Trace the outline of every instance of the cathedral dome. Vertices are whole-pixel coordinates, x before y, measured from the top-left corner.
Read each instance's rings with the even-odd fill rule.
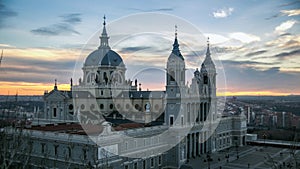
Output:
[[[104,15],[103,29],[102,33],[100,37],[100,45],[97,50],[94,51],[88,55],[85,61],[84,66],[98,66],[96,67],[103,66],[116,66],[125,67],[125,66],[121,57],[119,54],[112,50],[111,49],[108,42],[109,38],[107,34],[106,27],[105,17]]]
[[[120,55],[114,51],[110,49],[100,49],[102,48],[98,49],[89,54],[85,61],[84,67],[85,66],[119,66],[123,67],[125,66],[122,59]]]

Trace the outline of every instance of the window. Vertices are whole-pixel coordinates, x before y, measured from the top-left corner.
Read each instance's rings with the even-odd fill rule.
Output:
[[[151,168],[155,167],[154,166],[154,158],[151,158],[150,160]]]
[[[185,117],[181,116],[181,124],[183,127],[184,123],[184,118]]]
[[[103,109],[104,107],[104,105],[102,104],[100,104],[100,109]]]
[[[72,148],[68,147],[68,157],[71,158],[72,154],[71,149]]]
[[[171,116],[168,118],[170,119],[169,122],[171,126],[172,126],[174,122],[174,118],[175,117]]]
[[[74,110],[73,112],[74,107],[73,104],[70,104],[69,107],[69,114],[74,115]]]
[[[69,110],[73,110],[73,105],[71,103],[69,106]]]
[[[170,72],[170,81],[175,81],[175,74],[173,70]]]
[[[105,72],[104,71],[103,78],[107,84],[108,80],[107,73]]]
[[[137,104],[135,104],[135,108],[136,110],[140,110],[140,106]]]
[[[90,110],[94,110],[95,106],[96,105],[92,104],[90,106]]]
[[[134,164],[134,168],[133,166],[134,169],[138,169],[138,165],[136,161]]]
[[[146,169],[146,160],[143,160],[142,164],[143,163],[142,165],[144,166],[141,168]]]
[[[87,159],[87,149],[85,148],[83,148],[83,158],[84,160]]]
[[[137,140],[134,140],[134,148],[138,147],[137,146]]]
[[[119,104],[117,104],[117,109],[120,109],[121,107],[121,105]]]
[[[55,108],[53,108],[53,117],[56,117],[57,115],[57,109]]]
[[[126,165],[125,164],[124,169],[129,169],[129,167],[130,166]]]
[[[54,145],[54,153],[56,157],[58,154],[58,145]]]
[[[208,76],[206,75],[204,75],[204,84],[208,84]]]
[[[114,105],[113,107],[113,104],[110,104],[110,109],[113,109]]]
[[[103,90],[101,90],[101,95],[103,95]]]
[[[158,165],[160,166],[162,163],[162,156],[160,156],[162,155],[158,156]]]
[[[41,143],[41,153],[45,153],[45,143]]]
[[[90,83],[91,79],[90,81],[90,75],[88,75],[87,79],[87,83]]]

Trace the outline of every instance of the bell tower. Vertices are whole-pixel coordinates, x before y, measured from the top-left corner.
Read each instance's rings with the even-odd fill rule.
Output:
[[[216,97],[216,70],[214,62],[212,60],[210,50],[209,38],[208,37],[207,44],[207,48],[205,60],[203,62],[201,66],[201,70],[200,74],[202,81],[202,94],[207,97]]]
[[[177,36],[177,26],[175,26],[175,38],[172,51],[168,59],[166,69],[166,85],[167,103],[166,107],[165,120],[166,124],[171,126],[175,124],[175,120],[179,114],[181,107],[181,100],[182,90],[185,86],[185,61],[180,51]]]
[[[215,120],[217,117],[217,106],[216,87],[216,74],[217,76],[215,65],[211,57],[209,39],[208,37],[207,44],[207,49],[205,58],[201,66],[200,76],[201,82],[199,87],[200,91],[199,91],[203,98],[204,110],[204,117],[203,115],[204,120],[210,120],[208,121]]]

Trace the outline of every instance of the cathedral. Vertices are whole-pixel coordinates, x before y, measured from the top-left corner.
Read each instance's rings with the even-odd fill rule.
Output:
[[[126,79],[126,66],[121,56],[109,47],[109,37],[106,28],[106,23],[104,17],[103,28],[101,35],[99,47],[87,56],[82,67],[83,77],[78,80],[78,85],[74,85],[71,79],[70,91],[65,91],[59,90],[55,82],[54,89],[50,92],[45,92],[44,97],[45,104],[43,117],[39,117],[54,123],[69,122],[78,122],[83,125],[101,125],[109,123],[110,127],[108,132],[112,132],[136,128],[147,128],[149,133],[158,126],[185,132],[177,134],[179,138],[174,149],[168,150],[168,154],[176,154],[176,164],[169,164],[167,165],[179,166],[184,163],[187,159],[202,155],[200,154],[210,153],[234,146],[240,146],[245,144],[246,127],[245,118],[240,116],[236,117],[222,117],[222,113],[218,109],[218,99],[216,95],[216,68],[211,56],[209,40],[208,40],[205,58],[200,67],[195,70],[191,85],[187,85],[186,80],[186,69],[185,58],[182,54],[179,47],[179,42],[176,29],[174,39],[173,48],[167,60],[166,67],[166,87],[165,91],[143,91],[137,79]],[[159,140],[165,144],[169,144],[164,140]],[[105,130],[99,130],[99,134]],[[171,157],[167,155],[163,158]]]
[[[44,96],[45,104],[45,113],[43,118],[50,119],[54,121],[76,121],[79,112],[96,112],[95,117],[107,119],[116,119],[121,118],[147,124],[153,122],[162,122],[172,125],[177,125],[178,114],[184,116],[180,124],[184,124],[205,121],[209,113],[212,120],[217,117],[216,108],[217,104],[216,91],[216,70],[211,55],[208,42],[206,55],[205,59],[201,66],[200,70],[196,68],[192,82],[188,87],[185,78],[185,60],[179,49],[179,44],[176,30],[172,51],[168,58],[166,66],[166,91],[142,91],[137,79],[133,81],[125,77],[126,71],[126,67],[121,56],[109,47],[109,37],[107,33],[105,20],[104,19],[102,33],[100,37],[100,44],[98,48],[87,56],[82,68],[83,72],[83,77],[78,80],[79,84],[74,86],[71,78],[70,91],[59,91],[55,80],[54,88],[50,93],[45,92]]]

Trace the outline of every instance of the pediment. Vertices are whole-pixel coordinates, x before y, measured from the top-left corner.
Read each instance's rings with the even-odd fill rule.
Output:
[[[47,100],[63,100],[67,98],[65,95],[62,95],[64,94],[57,90],[53,90],[44,98]]]

